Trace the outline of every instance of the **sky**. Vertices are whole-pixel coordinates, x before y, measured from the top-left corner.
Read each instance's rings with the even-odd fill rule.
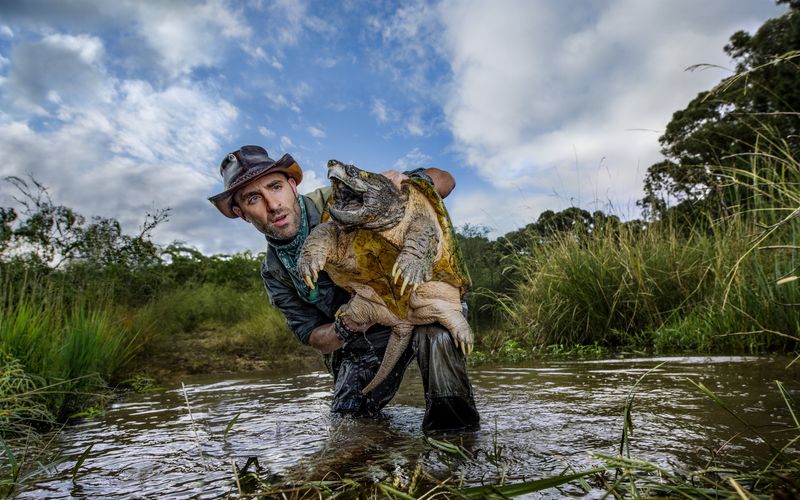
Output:
[[[265,250],[264,237],[242,220],[225,219],[206,199],[223,190],[218,164],[226,154],[246,144],[263,145],[274,159],[290,152],[304,169],[303,194],[326,184],[326,162],[333,158],[373,171],[437,167],[451,172],[458,185],[446,201],[454,225],[483,225],[494,238],[535,221],[541,212],[576,206],[636,219],[646,169],[661,159],[658,139],[674,112],[730,74],[734,65],[722,49],[736,30],[754,31],[766,20],[786,11],[771,0],[542,0],[444,1],[176,0],[2,0],[0,12],[0,177],[31,175],[46,186],[52,199],[87,216],[115,217],[127,232],[135,234],[149,211],[170,207],[170,219],[155,230],[153,240],[164,245],[176,240],[208,254]],[[15,206],[13,185],[0,181],[0,206]],[[698,63],[719,67],[686,71]]]

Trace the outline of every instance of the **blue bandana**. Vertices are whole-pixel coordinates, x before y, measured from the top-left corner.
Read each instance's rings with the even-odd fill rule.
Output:
[[[313,289],[308,287],[303,278],[299,276],[297,269],[297,262],[304,243],[309,233],[309,223],[308,225],[305,203],[303,197],[298,194],[298,199],[300,207],[300,225],[297,234],[293,240],[287,243],[278,242],[268,237],[267,239],[271,246],[275,248],[277,255],[289,274],[296,290],[299,296],[305,301],[312,304],[316,303],[319,299],[319,288],[316,284]]]

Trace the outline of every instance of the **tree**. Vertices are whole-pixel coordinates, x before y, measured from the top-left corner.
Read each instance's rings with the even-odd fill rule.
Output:
[[[9,207],[0,208],[0,259],[23,256],[56,269],[68,264],[83,263],[99,268],[115,265],[131,270],[158,262],[158,249],[150,239],[152,231],[160,224],[168,219],[169,209],[157,210],[147,214],[138,234],[132,236],[123,234],[119,222],[112,218],[95,217],[87,223],[86,218],[69,207],[54,204],[46,187],[31,176],[28,180],[12,176],[4,179],[16,188],[19,194],[15,199],[21,207],[19,211]]]
[[[800,0],[778,0],[777,4],[787,4],[789,8],[785,15],[766,21],[753,36],[743,30],[733,34],[724,50],[736,63],[735,72],[712,89],[700,93],[682,110],[675,112],[660,139],[664,160],[649,167],[645,180],[646,197],[638,202],[650,217],[662,216],[670,209],[696,218],[698,211],[725,209],[742,202],[729,180],[732,171],[751,168],[750,153],[757,151],[770,154],[777,149],[786,149],[781,153],[794,155],[800,151],[800,31]]]

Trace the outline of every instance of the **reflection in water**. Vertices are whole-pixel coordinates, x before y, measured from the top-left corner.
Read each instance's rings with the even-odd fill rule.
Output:
[[[537,363],[531,366],[475,368],[471,373],[483,422],[482,431],[445,437],[461,444],[476,458],[472,460],[449,456],[427,445],[420,430],[424,404],[418,372],[410,372],[383,420],[338,419],[328,413],[331,380],[325,373],[276,373],[197,377],[185,380],[193,421],[189,415],[181,388],[154,394],[132,396],[114,405],[103,418],[88,420],[66,429],[56,446],[62,455],[75,457],[60,466],[60,473],[34,484],[22,497],[151,497],[168,496],[215,497],[234,491],[233,462],[241,465],[254,456],[269,473],[285,479],[317,479],[343,476],[379,479],[411,473],[418,464],[436,478],[458,477],[471,486],[500,480],[529,480],[597,464],[588,452],[616,453],[620,442],[622,405],[637,378],[662,361],[667,363],[646,377],[637,390],[633,411],[632,455],[669,468],[715,465],[749,466],[770,453],[767,447],[747,434],[736,436],[742,426],[687,381],[702,382],[734,407],[743,418],[770,431],[787,426],[790,416],[772,381],[782,379],[796,398],[800,395],[798,368],[785,369],[786,359],[726,357],[692,357]],[[77,457],[92,443],[93,448],[73,485],[70,471]],[[712,462],[717,455],[731,460],[723,463]],[[561,492],[581,492],[568,485]],[[226,436],[226,428],[239,415]]]

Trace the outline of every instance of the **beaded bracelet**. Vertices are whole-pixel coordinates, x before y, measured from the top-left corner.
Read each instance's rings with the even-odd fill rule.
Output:
[[[334,321],[334,331],[337,337],[341,340],[343,344],[346,344],[362,333],[348,329],[344,324],[340,316],[337,316]]]

